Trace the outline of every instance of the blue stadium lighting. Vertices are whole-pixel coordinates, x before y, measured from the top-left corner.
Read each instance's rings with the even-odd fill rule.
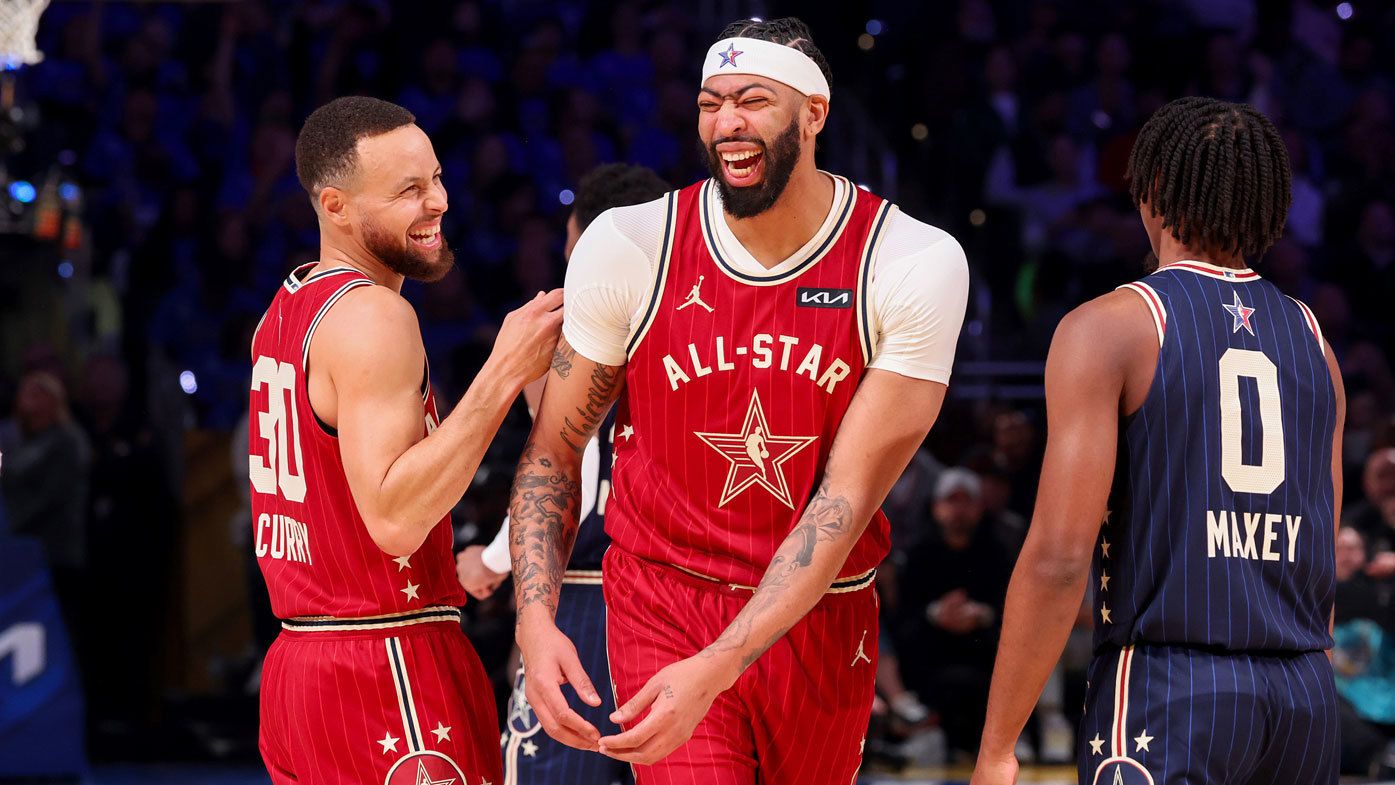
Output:
[[[880,20],[872,19],[867,22],[865,28],[867,33],[874,36],[880,35],[884,29],[884,25]]]
[[[22,180],[18,180],[11,183],[8,190],[10,197],[21,203],[26,204],[32,203],[35,199],[37,194],[35,187],[30,182]]]
[[[61,199],[65,202],[71,203],[77,200],[80,194],[80,189],[75,183],[65,182],[60,186],[59,191]]]
[[[763,18],[756,16],[750,17],[750,21],[759,23],[763,22]]]
[[[559,193],[558,198],[560,203],[565,206],[570,205],[575,201],[575,194],[569,189],[564,189]]]
[[[57,273],[60,278],[67,279],[71,278],[74,273],[74,265],[69,261],[65,260],[60,263],[57,268]]]
[[[1336,10],[1337,16],[1344,21],[1352,18],[1354,11],[1352,4],[1348,2],[1342,2],[1337,5]]]
[[[195,374],[189,370],[185,370],[180,373],[179,378],[181,389],[187,394],[191,395],[197,392],[198,386]]]

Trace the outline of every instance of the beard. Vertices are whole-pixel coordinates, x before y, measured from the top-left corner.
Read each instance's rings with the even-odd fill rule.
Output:
[[[754,217],[771,208],[778,200],[787,186],[801,153],[797,114],[787,128],[776,137],[772,145],[767,146],[763,140],[752,136],[715,138],[705,149],[707,169],[716,183],[725,210],[735,218],[742,219]],[[760,183],[751,186],[733,187],[725,179],[722,160],[716,149],[718,144],[735,141],[754,143],[762,148],[765,173]]]
[[[442,233],[439,247],[428,250],[414,248],[406,238],[396,238],[377,223],[370,217],[365,216],[363,224],[363,240],[366,249],[392,271],[409,279],[430,283],[441,280],[454,266],[454,255]]]

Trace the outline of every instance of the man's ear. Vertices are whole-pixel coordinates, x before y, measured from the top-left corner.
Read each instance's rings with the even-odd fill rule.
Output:
[[[825,96],[809,96],[804,108],[804,120],[803,124],[806,131],[811,137],[816,135],[822,131],[826,123],[829,110],[829,101]]]
[[[325,220],[340,227],[346,227],[349,223],[351,208],[347,194],[339,188],[332,186],[326,186],[321,189],[318,198],[319,211]]]

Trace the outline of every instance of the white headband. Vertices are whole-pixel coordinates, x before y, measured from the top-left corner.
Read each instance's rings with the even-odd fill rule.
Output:
[[[764,76],[786,84],[806,95],[819,95],[830,99],[829,85],[821,70],[810,57],[795,48],[759,39],[735,37],[721,40],[711,47],[704,62],[702,80],[704,85],[711,77],[729,73]]]

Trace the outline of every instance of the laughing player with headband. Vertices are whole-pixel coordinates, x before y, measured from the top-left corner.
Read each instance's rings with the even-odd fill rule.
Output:
[[[966,303],[969,272],[961,248],[949,234],[903,215],[888,202],[814,166],[815,141],[829,114],[828,68],[802,22],[782,19],[732,24],[708,53],[697,101],[699,131],[712,177],[654,201],[604,212],[583,234],[568,265],[565,330],[517,476],[510,508],[513,569],[519,609],[518,641],[528,668],[527,698],[549,736],[634,763],[639,784],[849,782],[855,776],[873,696],[878,619],[873,576],[889,545],[888,524],[878,507],[938,416]],[[617,399],[613,489],[605,526],[614,541],[603,562],[611,673],[588,675],[553,619],[577,521],[581,451]],[[564,682],[591,706],[601,702],[591,679],[609,677],[617,694],[619,734],[603,737],[566,702]]]

